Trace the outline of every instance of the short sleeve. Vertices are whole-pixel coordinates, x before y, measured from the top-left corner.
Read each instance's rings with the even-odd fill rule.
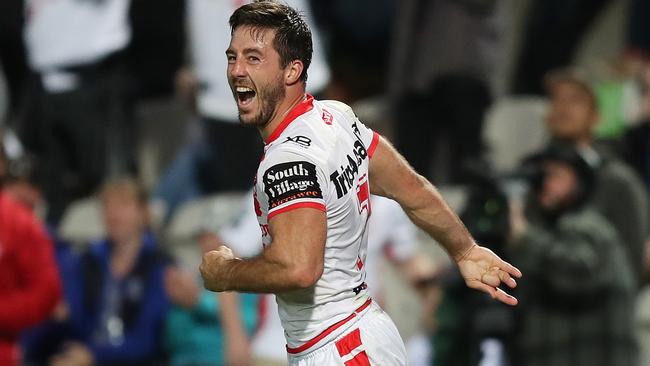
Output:
[[[353,127],[355,129],[355,133],[358,131],[362,141],[367,150],[369,159],[373,156],[379,141],[379,134],[368,127],[362,123],[356,118]],[[354,127],[356,124],[356,128]]]
[[[259,184],[259,192],[265,195],[268,206],[268,220],[277,215],[298,208],[313,208],[325,212],[326,208],[324,194],[327,190],[327,180],[321,164],[316,158],[304,152],[299,152],[289,149],[278,149],[265,158]]]
[[[379,134],[368,127],[360,121],[350,106],[337,101],[327,101],[327,104],[336,108],[345,114],[348,120],[352,123],[351,127],[353,132],[362,142],[368,153],[368,157],[371,159],[379,142]],[[324,110],[324,117],[326,112],[328,114],[330,113]]]

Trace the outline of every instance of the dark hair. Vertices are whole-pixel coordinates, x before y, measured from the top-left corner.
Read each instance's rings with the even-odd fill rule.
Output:
[[[295,9],[277,2],[265,0],[267,1],[257,1],[240,7],[231,15],[229,22],[232,34],[237,27],[244,26],[272,29],[276,31],[275,38],[273,44],[280,57],[280,61],[283,68],[287,66],[292,60],[301,60],[304,66],[300,79],[306,83],[307,77],[307,70],[311,62],[313,50],[311,31],[301,15]]]

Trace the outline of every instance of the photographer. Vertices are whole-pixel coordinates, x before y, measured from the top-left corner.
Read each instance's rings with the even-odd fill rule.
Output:
[[[516,365],[591,365],[637,365],[637,351],[632,332],[634,288],[633,272],[614,227],[587,204],[594,187],[594,171],[572,144],[552,144],[546,150],[527,160],[526,166],[540,173],[531,183],[530,201],[525,211],[514,203],[511,208],[511,259],[518,264],[527,275],[518,290],[522,300],[516,348]]]

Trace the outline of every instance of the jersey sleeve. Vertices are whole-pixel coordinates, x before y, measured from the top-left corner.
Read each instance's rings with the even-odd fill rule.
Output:
[[[367,150],[369,159],[373,156],[379,141],[379,134],[368,127],[362,123],[355,117],[353,128],[355,131],[355,133],[358,133],[363,143]]]
[[[355,136],[361,140],[368,153],[368,157],[372,158],[379,141],[379,134],[368,127],[360,121],[350,106],[338,101],[326,101],[326,104],[337,109],[346,115],[346,116],[352,123],[351,127]],[[329,113],[328,111],[323,113]]]
[[[298,208],[313,208],[326,212],[325,195],[327,184],[326,175],[320,162],[315,158],[304,152],[299,152],[288,149],[277,150],[265,159],[260,185],[260,190],[265,196],[268,206],[268,220],[277,215]]]

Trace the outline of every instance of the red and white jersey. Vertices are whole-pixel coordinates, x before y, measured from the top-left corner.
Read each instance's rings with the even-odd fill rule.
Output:
[[[301,348],[316,337],[320,339],[337,333],[329,327],[346,318],[367,301],[369,297],[365,284],[364,264],[367,247],[367,223],[371,212],[368,173],[369,161],[377,145],[379,136],[360,122],[346,104],[333,101],[317,101],[308,94],[303,101],[295,107],[270,135],[265,147],[265,153],[256,175],[254,193],[255,209],[262,232],[264,246],[273,245],[267,223],[275,216],[294,209],[307,207],[321,210],[327,213],[327,236],[325,248],[323,274],[313,287],[303,290],[297,290],[276,295],[279,312],[289,348]]]

